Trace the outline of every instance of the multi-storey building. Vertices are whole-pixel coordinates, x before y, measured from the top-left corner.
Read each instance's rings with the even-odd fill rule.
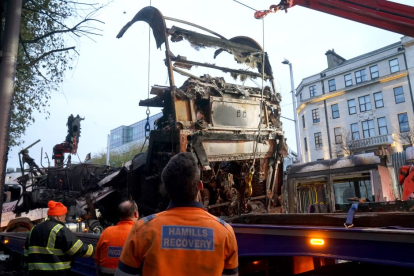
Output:
[[[396,151],[401,151],[409,144],[413,143],[414,131],[414,104],[413,100],[414,58],[414,38],[404,36],[401,41],[363,55],[347,60],[331,50],[326,52],[328,64],[328,69],[302,80],[296,91],[298,122],[303,162],[334,158],[346,155],[370,152],[382,146],[391,146]]]
[[[138,144],[143,142],[145,138],[145,125],[148,120],[144,119],[133,124],[129,126],[125,126],[123,125],[114,129],[110,131],[109,146],[110,152],[121,151],[126,148],[130,145],[135,143]],[[162,116],[162,112],[156,114],[149,117],[149,122],[151,130],[154,129],[154,124],[155,120],[156,120]]]

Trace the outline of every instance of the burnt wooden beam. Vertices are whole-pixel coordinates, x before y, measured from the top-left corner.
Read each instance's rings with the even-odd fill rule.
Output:
[[[225,67],[218,66],[206,63],[201,63],[199,62],[182,59],[178,57],[171,57],[172,61],[175,61],[180,63],[181,64],[187,64],[216,69],[220,70],[224,72],[233,73],[240,75],[247,75],[259,78],[263,78],[261,74],[250,71],[235,69],[233,69]],[[266,79],[270,78],[266,75],[265,76],[265,80]]]

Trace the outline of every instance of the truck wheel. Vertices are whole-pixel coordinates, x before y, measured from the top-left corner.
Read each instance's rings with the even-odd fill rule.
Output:
[[[94,234],[102,234],[103,230],[103,228],[101,224],[97,221],[96,221],[92,223],[89,228],[89,231]]]

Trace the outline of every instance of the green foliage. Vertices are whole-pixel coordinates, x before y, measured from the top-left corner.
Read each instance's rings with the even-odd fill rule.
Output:
[[[94,27],[93,23],[101,22],[93,18],[103,6],[76,0],[69,1],[55,0],[27,0],[24,5],[22,13],[21,28],[16,70],[15,92],[13,101],[10,132],[10,146],[17,146],[24,142],[20,139],[28,126],[35,122],[34,112],[43,113],[47,119],[50,115],[48,111],[49,101],[54,91],[58,91],[64,79],[66,71],[72,69],[72,65],[78,56],[75,45],[79,43],[79,38],[97,35],[98,29]]]
[[[113,167],[120,167],[127,162],[133,159],[136,155],[142,151],[143,152],[147,151],[147,146],[143,146],[145,147],[143,149],[141,144],[134,143],[136,144],[131,144],[123,148],[122,150],[115,152],[110,153],[110,165]],[[101,150],[100,152],[94,153],[92,157],[91,162],[93,164],[105,165],[106,163],[106,155],[107,155],[105,150]]]

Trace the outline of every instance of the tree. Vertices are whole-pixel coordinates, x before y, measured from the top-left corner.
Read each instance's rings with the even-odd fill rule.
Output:
[[[337,156],[340,155],[346,156],[353,155],[357,152],[359,147],[358,145],[359,135],[357,140],[356,138],[358,137],[353,137],[352,132],[347,130],[347,129],[342,127],[340,128],[334,129],[334,139],[332,147],[336,153]]]
[[[397,138],[402,146],[405,145],[409,145],[414,146],[414,128],[408,126],[408,127],[405,128],[406,131],[404,132],[400,132],[400,130],[395,129],[394,132],[395,133]]]
[[[138,143],[134,143],[127,146],[116,152],[110,153],[110,165],[113,167],[120,167],[127,162],[133,159],[137,154],[141,152],[145,152],[147,150],[147,146],[142,147],[142,144]],[[105,150],[101,150],[100,152],[94,153],[92,158],[91,163],[95,164],[104,165],[106,164],[106,156],[107,154]]]
[[[72,69],[72,64],[79,55],[75,45],[79,43],[79,38],[84,37],[92,38],[92,36],[99,35],[99,30],[92,23],[103,23],[94,18],[99,10],[106,6],[94,3],[86,3],[76,0],[27,0],[23,6],[18,56],[17,59],[15,89],[11,116],[10,137],[10,146],[18,146],[23,142],[21,138],[28,126],[35,122],[34,113],[38,112],[44,114],[47,119],[50,115],[48,111],[49,101],[53,92],[58,90],[64,79],[66,71]]]

